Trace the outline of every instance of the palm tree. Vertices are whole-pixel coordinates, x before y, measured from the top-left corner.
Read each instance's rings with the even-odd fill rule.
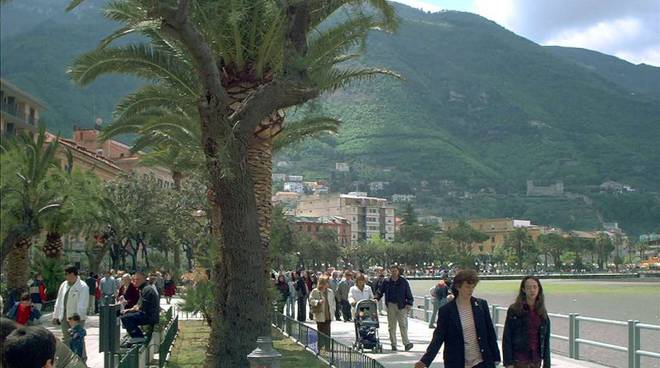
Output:
[[[363,46],[368,31],[377,27],[388,30],[394,29],[395,19],[393,8],[384,0],[308,1],[245,0],[196,2],[182,0],[165,4],[144,0],[112,2],[105,14],[127,25],[106,39],[102,47],[78,59],[71,74],[77,82],[84,84],[105,73],[127,73],[155,80],[159,84],[192,96],[199,115],[200,142],[204,152],[215,235],[221,234],[218,244],[220,257],[214,271],[216,306],[207,366],[244,366],[256,336],[269,334],[268,297],[264,287],[268,281],[266,260],[270,219],[270,203],[257,203],[256,198],[270,197],[271,165],[273,139],[281,132],[285,109],[312,100],[325,91],[337,89],[354,80],[370,78],[380,74],[395,75],[389,71],[371,68],[355,69],[335,67],[360,55],[354,46]],[[150,44],[108,47],[110,41],[137,31],[149,38]],[[340,9],[346,9],[351,15],[327,27],[320,27],[321,23]]]
[[[53,188],[53,183],[49,181],[49,176],[58,169],[55,158],[55,153],[59,144],[57,138],[47,143],[45,128],[42,127],[35,138],[29,135],[23,135],[3,146],[1,155],[3,172],[1,189],[2,197],[2,215],[3,221],[1,262],[7,262],[3,270],[7,278],[7,286],[9,293],[19,293],[25,289],[28,280],[29,258],[29,251],[32,244],[32,238],[38,234],[42,228],[42,218],[50,212],[59,209],[61,205],[60,195]]]

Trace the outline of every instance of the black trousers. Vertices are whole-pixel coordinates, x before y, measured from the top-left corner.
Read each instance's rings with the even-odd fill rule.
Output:
[[[350,321],[351,319],[351,310],[350,303],[347,301],[349,300],[341,300],[340,303],[344,321]]]
[[[306,320],[306,299],[304,298],[299,298],[297,301],[298,307],[297,320],[303,322]]]

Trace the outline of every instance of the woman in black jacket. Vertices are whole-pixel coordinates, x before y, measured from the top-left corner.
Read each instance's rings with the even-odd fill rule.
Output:
[[[437,326],[434,331],[433,338],[423,357],[415,364],[415,368],[422,368],[429,367],[443,344],[445,345],[443,354],[444,368],[463,368],[467,367],[480,368],[493,368],[501,361],[496,334],[486,300],[471,297],[478,280],[478,276],[475,270],[461,270],[456,274],[452,288],[454,299],[440,308],[438,314]]]
[[[307,297],[309,293],[305,280],[307,277],[306,271],[299,271],[295,286],[298,307],[297,318],[298,321],[305,322],[306,318],[306,311]]]
[[[516,302],[509,307],[505,324],[502,342],[505,368],[540,368],[542,362],[543,368],[550,368],[550,321],[545,307],[543,289],[539,279],[532,276],[527,276],[522,280]]]

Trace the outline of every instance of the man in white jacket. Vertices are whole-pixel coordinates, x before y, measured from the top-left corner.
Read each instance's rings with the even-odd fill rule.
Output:
[[[75,312],[80,316],[80,320],[79,324],[84,328],[84,324],[86,319],[89,300],[88,296],[89,292],[88,286],[83,282],[78,275],[78,269],[74,266],[69,266],[65,268],[66,279],[59,288],[57,298],[55,304],[53,316],[53,323],[61,325],[63,336],[63,342],[68,346],[70,338],[68,331],[70,327],[68,320]]]

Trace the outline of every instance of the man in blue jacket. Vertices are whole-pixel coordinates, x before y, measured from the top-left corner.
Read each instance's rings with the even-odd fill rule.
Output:
[[[408,281],[401,276],[401,271],[398,265],[392,265],[390,268],[390,277],[383,282],[377,296],[378,301],[384,296],[386,304],[388,321],[388,327],[392,349],[392,351],[397,351],[397,347],[396,328],[398,323],[405,350],[408,351],[413,347],[408,338],[407,330],[408,324],[407,318],[414,301]]]

